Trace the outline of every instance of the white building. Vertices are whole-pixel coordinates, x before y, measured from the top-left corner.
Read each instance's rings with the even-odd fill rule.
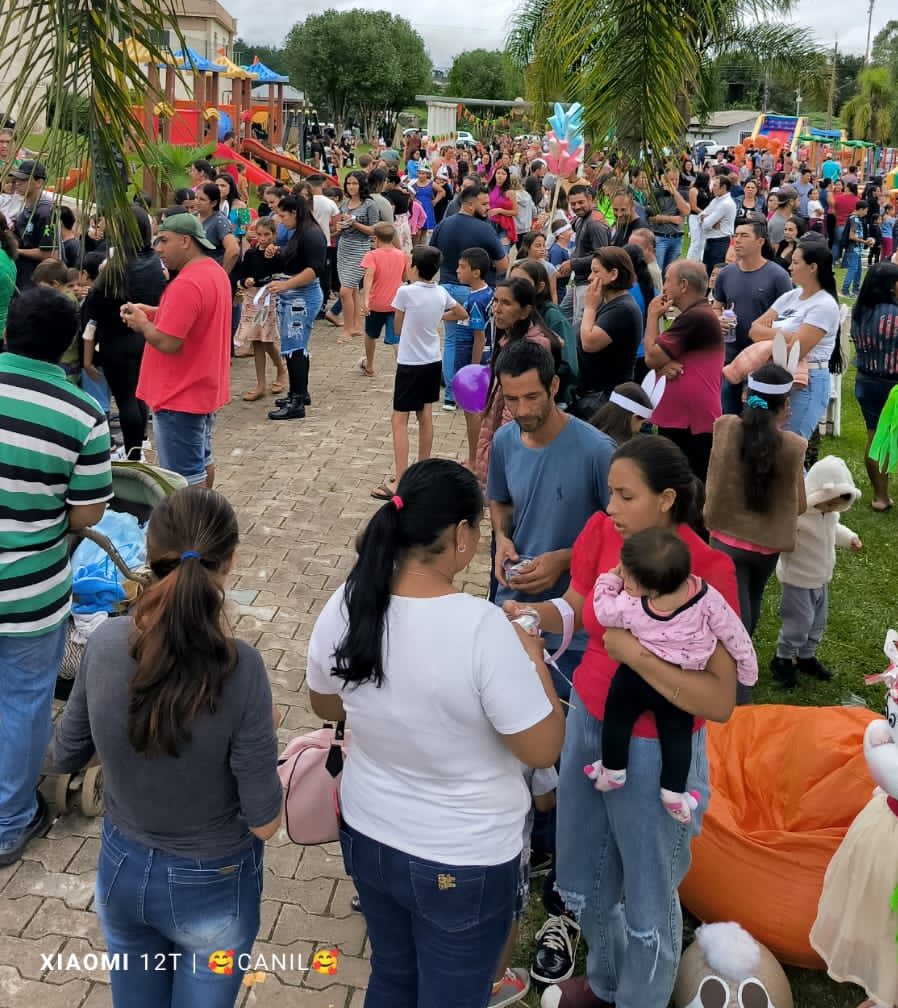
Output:
[[[696,119],[690,121],[686,134],[686,139],[692,146],[701,140],[709,140],[725,147],[731,147],[741,142],[746,136],[751,134],[758,119],[758,112],[754,110],[735,109],[712,113],[704,123]]]

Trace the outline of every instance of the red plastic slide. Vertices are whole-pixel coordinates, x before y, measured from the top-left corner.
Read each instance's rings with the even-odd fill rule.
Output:
[[[68,192],[80,183],[83,177],[83,169],[74,167],[69,169],[65,177],[59,178],[56,185],[52,187],[52,191],[63,193]]]
[[[238,163],[245,166],[245,176],[248,182],[253,185],[271,185],[276,181],[272,175],[260,168],[258,164],[243,157],[230,148],[222,144],[218,144],[211,155],[214,160]]]
[[[334,186],[340,184],[337,178],[285,154],[276,152],[258,141],[252,139],[244,138],[241,143],[243,151],[269,163],[305,177],[316,174],[324,174]]]

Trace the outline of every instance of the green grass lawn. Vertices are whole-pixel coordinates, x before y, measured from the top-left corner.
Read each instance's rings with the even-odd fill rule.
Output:
[[[835,672],[831,683],[802,682],[794,692],[781,689],[772,683],[767,665],[773,654],[778,630],[779,584],[773,577],[764,596],[762,617],[754,638],[759,661],[760,677],[755,690],[755,702],[822,706],[862,703],[877,711],[882,705],[882,687],[864,687],[863,675],[880,671],[887,665],[882,649],[887,628],[898,625],[898,615],[892,598],[891,577],[895,567],[893,560],[898,543],[898,508],[880,515],[870,508],[871,494],[864,467],[865,428],[853,394],[854,376],[853,368],[843,376],[842,435],[837,439],[826,437],[821,440],[820,457],[834,453],[846,461],[863,496],[843,517],[844,524],[860,536],[864,548],[858,555],[840,549],[831,588],[829,622],[819,658]],[[824,972],[787,968],[796,1008],[853,1008],[865,998],[860,988],[831,981]],[[539,888],[535,887],[523,926],[514,965],[529,966],[533,936],[544,920]],[[538,1006],[538,994],[533,990],[524,1004]],[[687,918],[687,941],[695,923]]]

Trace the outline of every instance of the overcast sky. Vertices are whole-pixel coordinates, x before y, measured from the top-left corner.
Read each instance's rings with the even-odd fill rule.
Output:
[[[238,20],[239,33],[244,40],[278,45],[294,22],[303,20],[309,13],[318,12],[325,6],[343,10],[355,8],[384,9],[406,18],[422,36],[435,66],[447,69],[458,52],[476,48],[496,49],[503,45],[509,19],[517,4],[516,0],[445,0],[441,3],[395,0],[382,4],[340,0],[319,5],[307,0],[288,6],[277,0],[222,0],[223,4]],[[842,0],[798,0],[793,18],[796,22],[811,26],[822,44],[831,46],[836,36],[842,51],[862,53],[866,40],[867,3],[847,4]],[[887,12],[894,0],[876,0],[872,36],[888,21]],[[288,9],[288,20],[283,20]]]

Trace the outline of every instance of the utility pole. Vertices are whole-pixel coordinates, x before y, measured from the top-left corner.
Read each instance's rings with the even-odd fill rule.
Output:
[[[795,93],[796,97],[796,117],[800,117],[800,110],[802,99],[800,84],[797,88]]]
[[[769,69],[765,64],[762,100],[762,113],[767,114],[769,103],[769,92],[770,76]]]
[[[833,53],[833,64],[829,91],[827,111],[827,129],[831,131],[834,112],[834,107],[837,73],[838,49],[837,39],[834,44]]]
[[[869,63],[872,21],[875,0],[869,0],[867,33],[864,60],[865,65]]]

